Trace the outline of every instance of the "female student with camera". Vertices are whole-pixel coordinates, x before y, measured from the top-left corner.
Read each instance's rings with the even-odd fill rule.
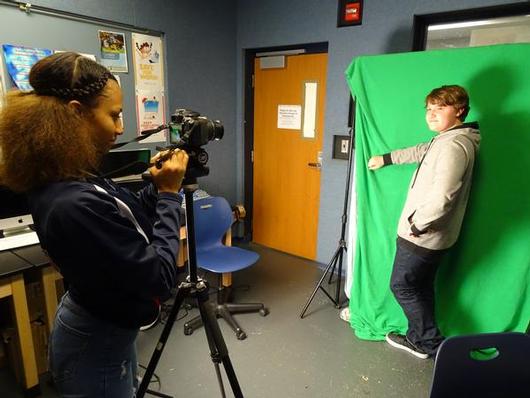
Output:
[[[176,261],[178,249],[180,199],[177,194],[186,170],[188,156],[183,150],[177,150],[158,168],[149,168],[154,182],[135,194],[97,175],[98,164],[123,130],[120,118],[122,107],[122,92],[113,75],[104,67],[76,53],[67,52],[54,54],[37,62],[30,71],[30,82],[34,92],[10,92],[0,115],[0,182],[12,190],[27,193],[40,244],[60,270],[68,284],[68,289],[57,310],[49,351],[50,368],[56,385],[63,396],[132,398],[136,381],[136,358],[135,341],[139,327],[153,321],[157,314],[159,302],[168,298],[176,282]],[[151,161],[155,161],[163,154],[158,154]]]

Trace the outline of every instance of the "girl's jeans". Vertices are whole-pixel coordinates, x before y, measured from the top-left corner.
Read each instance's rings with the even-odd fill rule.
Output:
[[[120,328],[108,322],[95,318],[74,302],[66,292],[58,307],[49,346],[49,364],[55,384],[62,396],[66,398],[133,398],[137,383],[136,376],[136,368],[137,364],[135,342],[138,330]]]

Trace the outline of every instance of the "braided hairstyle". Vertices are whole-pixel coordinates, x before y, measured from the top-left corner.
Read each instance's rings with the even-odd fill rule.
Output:
[[[81,179],[97,169],[103,154],[98,151],[90,128],[93,116],[92,111],[98,104],[99,99],[105,96],[108,82],[116,79],[106,68],[90,59],[73,52],[66,52],[51,55],[38,61],[31,69],[29,79],[34,91],[30,92],[10,91],[6,97],[5,105],[0,111],[0,184],[19,192],[28,191],[49,183],[71,179]],[[83,105],[79,107],[68,106],[71,100],[79,101]]]
[[[29,77],[30,83],[37,95],[53,96],[65,100],[78,100],[82,103],[92,107],[109,79],[116,80],[114,76],[103,66],[95,62],[90,59],[73,52],[65,52],[52,55],[36,63],[31,70]]]

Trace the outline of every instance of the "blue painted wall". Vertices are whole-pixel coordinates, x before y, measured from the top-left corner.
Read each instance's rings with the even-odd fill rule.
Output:
[[[346,162],[331,159],[332,135],[346,133],[349,94],[344,77],[344,71],[354,56],[409,51],[411,47],[413,15],[511,3],[516,0],[364,0],[363,25],[351,27],[336,28],[337,0],[225,0],[221,1],[171,0],[132,1],[122,0],[35,0],[34,4],[150,28],[166,32],[168,96],[170,110],[180,107],[192,108],[212,118],[221,119],[225,126],[225,138],[217,143],[210,143],[206,148],[210,155],[211,175],[199,180],[202,187],[212,193],[223,195],[232,203],[243,200],[244,184],[243,155],[244,151],[243,108],[244,104],[243,75],[244,49],[316,42],[329,42],[329,57],[324,142],[324,166],[322,170],[318,249],[317,261],[327,263],[335,249],[339,238],[346,170]]]

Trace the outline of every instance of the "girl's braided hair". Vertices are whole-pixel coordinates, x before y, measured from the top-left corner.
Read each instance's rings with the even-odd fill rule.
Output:
[[[92,60],[72,52],[54,54],[38,61],[31,69],[29,79],[34,91],[30,92],[11,91],[7,94],[5,105],[0,111],[0,183],[15,191],[27,191],[52,182],[83,178],[91,171],[96,170],[103,155],[95,144],[92,131],[90,127],[93,120],[92,110],[97,107],[101,98],[106,96],[106,88],[109,80],[117,80],[106,68]],[[84,106],[78,107],[69,106],[72,100],[78,101]]]
[[[30,82],[35,94],[56,97],[68,101],[76,99],[87,105],[92,106],[94,101],[99,95],[106,85],[109,79],[116,80],[114,76],[103,66],[90,59],[73,52],[66,52],[52,55],[36,63],[31,70],[29,78]]]

